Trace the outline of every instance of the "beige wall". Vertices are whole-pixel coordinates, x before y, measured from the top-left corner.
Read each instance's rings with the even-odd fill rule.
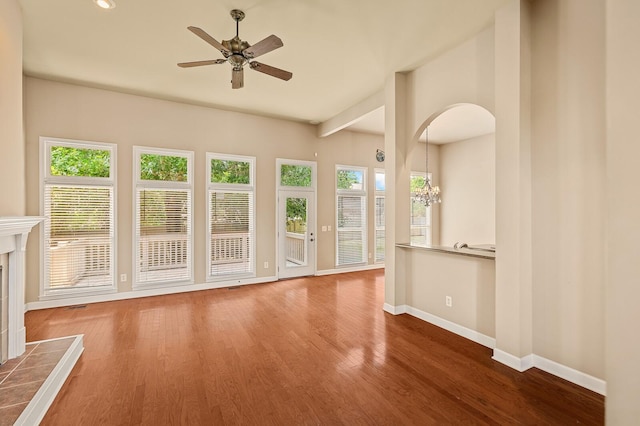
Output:
[[[374,264],[375,236],[375,173],[374,168],[384,168],[384,163],[377,162],[375,158],[376,149],[384,149],[384,136],[342,130],[324,139],[319,139],[316,150],[318,154],[318,223],[318,269],[323,270],[334,269],[336,260],[335,241],[335,201],[336,197],[335,184],[336,164],[363,167],[367,167],[367,185],[368,203],[367,207],[368,249],[367,253],[373,256],[367,261]],[[322,225],[331,226],[331,231],[322,232]]]
[[[27,209],[29,214],[39,214],[39,137],[43,136],[113,143],[117,144],[117,273],[132,276],[132,149],[133,145],[191,150],[195,152],[194,210],[194,271],[196,284],[205,282],[206,225],[205,180],[205,152],[214,152],[256,156],[257,238],[257,277],[275,276],[275,158],[318,161],[318,225],[332,225],[332,232],[320,233],[318,237],[318,270],[334,269],[335,197],[335,163],[370,167],[369,176],[376,166],[375,150],[382,147],[382,138],[364,134],[342,132],[324,139],[317,138],[315,127],[310,125],[160,100],[32,78],[25,78],[25,105],[27,156]],[[36,234],[28,251],[28,273],[27,302],[38,300],[39,264],[39,242]],[[119,291],[131,291],[131,280],[125,283],[118,283]],[[372,223],[373,208],[370,202],[368,223]],[[264,261],[269,262],[269,269],[262,268]],[[369,241],[369,250],[373,251],[373,241]]]
[[[604,195],[605,171],[605,52],[604,3],[598,0],[542,0],[532,3],[532,76],[532,143],[533,289],[533,319],[534,353],[599,378],[604,378],[604,284],[605,250],[604,225],[606,200]]]
[[[495,269],[494,260],[425,250],[418,248],[408,249],[402,248],[407,260],[403,268],[412,279],[406,290],[407,305],[451,322],[489,337],[495,337]],[[452,307],[447,307],[445,303],[445,296],[452,297]],[[429,273],[425,274],[426,269]]]
[[[531,115],[530,98],[530,17],[528,0],[512,0],[498,11],[495,18],[495,79],[496,157],[496,347],[495,356],[506,353],[518,364],[520,359],[532,353],[532,281],[531,258],[531,149],[530,126]],[[513,367],[522,368],[520,364]]]
[[[440,245],[452,246],[457,242],[465,242],[469,244],[495,244],[495,134],[489,134],[471,139],[440,145],[440,184],[442,191],[442,202],[440,206]]]
[[[496,142],[496,240],[497,246],[495,304],[497,349],[517,360],[532,353],[598,378],[604,378],[604,312],[603,307],[604,249],[604,212],[601,186],[604,180],[604,6],[596,0],[584,2],[576,0],[531,2],[515,0],[496,14],[495,51],[484,51],[487,40],[492,41],[493,29],[483,32],[476,38],[450,51],[407,76],[409,129],[406,133],[415,134],[424,119],[453,101],[478,103],[492,110],[494,102],[482,88],[485,76],[495,77],[495,88]],[[410,250],[404,250],[398,254],[396,267],[409,288],[426,273]],[[447,171],[440,170],[443,198],[447,195]],[[441,148],[441,168],[448,162],[446,148]],[[441,244],[447,241],[447,225],[442,224]],[[412,151],[407,149],[405,161],[412,161]],[[442,222],[446,221],[444,204],[441,208]]]
[[[387,81],[385,104],[386,118],[385,149],[388,157],[393,163],[387,163],[388,172],[394,175],[388,186],[394,195],[392,200],[388,195],[386,207],[389,212],[387,216],[387,256],[385,280],[385,303],[390,307],[406,304],[405,287],[419,276],[413,276],[403,269],[407,261],[411,262],[412,252],[394,248],[394,242],[405,243],[409,240],[409,175],[411,171],[423,171],[424,153],[423,144],[417,140],[427,126],[441,113],[451,106],[461,103],[474,103],[493,112],[493,66],[494,52],[493,28],[488,28],[469,40],[454,48],[414,71],[406,74],[397,73]],[[434,184],[439,184],[439,148],[430,147],[429,172],[433,173]],[[440,241],[439,230],[440,210],[437,205],[432,211],[433,235],[432,242],[437,245]],[[395,252],[390,255],[391,248]],[[390,226],[396,227],[390,231]]]
[[[640,38],[640,3],[636,0],[606,0],[606,11],[607,38],[606,47],[606,76],[607,139],[606,162],[607,169],[606,184],[607,197],[603,200],[607,215],[607,244],[606,299],[606,377],[607,381],[606,420],[609,425],[635,425],[640,417],[640,405],[638,401],[640,390],[640,341],[635,330],[640,321],[640,311],[637,306],[640,299],[640,227],[637,222],[640,217],[640,202],[638,195],[640,146],[637,142],[638,122],[638,100],[640,96],[640,52],[637,43]]]
[[[22,93],[22,17],[20,7],[17,0],[3,0],[0,4],[0,184],[2,188],[2,195],[0,199],[0,216],[19,216],[25,214],[25,163],[23,126]]]

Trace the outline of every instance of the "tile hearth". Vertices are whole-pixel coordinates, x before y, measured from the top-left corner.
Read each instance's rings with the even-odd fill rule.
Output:
[[[23,355],[8,361],[0,367],[0,426],[18,424],[42,417],[82,351],[82,335],[25,344],[26,350]]]

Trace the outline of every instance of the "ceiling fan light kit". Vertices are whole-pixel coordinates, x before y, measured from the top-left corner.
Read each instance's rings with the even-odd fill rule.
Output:
[[[200,28],[192,26],[187,27],[190,31],[215,48],[222,54],[225,59],[218,59],[178,63],[179,68],[187,68],[208,65],[221,64],[227,62],[232,65],[232,78],[231,83],[233,89],[238,89],[244,87],[244,66],[248,64],[250,69],[287,81],[292,78],[293,73],[255,61],[253,59],[264,54],[283,46],[282,40],[273,34],[253,45],[239,38],[239,22],[243,20],[245,16],[245,12],[235,9],[230,12],[231,16],[236,22],[236,36],[229,40],[224,40],[220,43]]]

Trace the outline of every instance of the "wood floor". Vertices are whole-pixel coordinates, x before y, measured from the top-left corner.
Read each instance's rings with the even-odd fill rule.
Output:
[[[382,311],[384,274],[381,270],[290,280],[273,283],[88,305],[83,308],[63,308],[28,312],[25,317],[29,341],[84,333],[85,351],[43,421],[44,425],[192,425],[395,424],[604,424],[604,397],[533,368],[522,374],[491,360],[491,350],[407,315],[393,316]]]

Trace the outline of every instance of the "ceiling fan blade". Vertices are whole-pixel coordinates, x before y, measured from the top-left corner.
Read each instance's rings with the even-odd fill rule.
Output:
[[[290,72],[255,61],[249,63],[251,69],[264,73],[283,80],[287,81],[291,79],[293,74]]]
[[[224,63],[227,61],[224,59],[216,59],[214,60],[209,60],[197,61],[180,63],[176,64],[180,67],[185,68],[203,66],[207,65],[220,64]]]
[[[262,55],[283,46],[282,40],[278,37],[274,35],[270,35],[270,36],[243,50],[243,55],[248,59],[252,59]]]
[[[233,69],[232,72],[232,89],[238,89],[243,87],[244,83],[243,68],[239,68],[241,69]]]
[[[220,43],[199,27],[189,26],[188,29],[189,30],[209,44],[216,48],[219,51],[226,57],[232,53]]]

